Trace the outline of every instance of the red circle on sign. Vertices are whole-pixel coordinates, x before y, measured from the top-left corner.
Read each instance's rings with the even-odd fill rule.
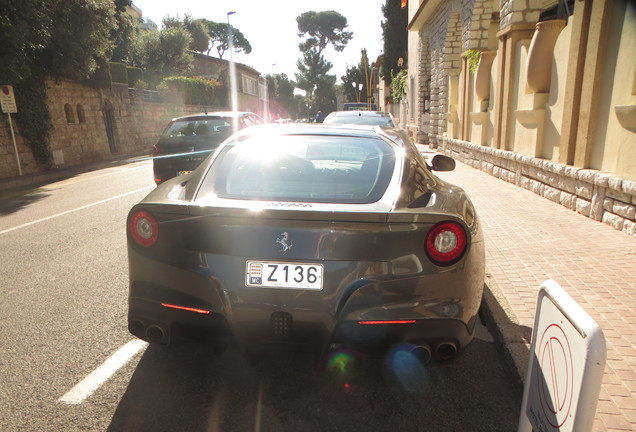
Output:
[[[551,324],[544,331],[540,341],[537,360],[543,373],[537,375],[537,383],[539,391],[541,405],[545,419],[553,428],[561,428],[569,418],[573,397],[573,359],[568,339],[562,328],[556,324]]]
[[[9,95],[10,93],[9,87],[4,86],[2,87],[2,91],[5,95]]]

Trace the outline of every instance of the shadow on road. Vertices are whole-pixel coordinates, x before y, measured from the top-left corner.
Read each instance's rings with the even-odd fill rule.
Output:
[[[316,368],[311,356],[306,353],[272,352],[256,365],[248,362],[233,349],[218,355],[210,346],[190,344],[171,349],[150,346],[143,355],[114,414],[108,431],[327,431],[510,431],[516,428],[521,400],[522,390],[512,372],[508,371],[493,345],[476,339],[456,360],[423,366],[403,351],[394,351],[384,359],[366,357],[360,353],[344,350],[333,353]]]
[[[33,190],[12,191],[11,193],[4,193],[0,194],[0,215],[7,215],[18,211],[49,196],[49,194],[37,189]]]

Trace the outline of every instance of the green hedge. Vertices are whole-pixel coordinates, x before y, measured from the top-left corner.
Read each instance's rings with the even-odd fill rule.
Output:
[[[122,64],[123,63],[110,62],[109,65],[112,82],[117,83],[121,83],[128,84],[128,77],[126,65]]]
[[[221,86],[217,81],[200,78],[178,77],[167,77],[161,82],[157,88],[161,91],[176,92],[182,93],[184,104],[218,106],[225,105],[222,92],[216,90]]]
[[[98,65],[96,70],[90,78],[86,82],[86,84],[94,88],[110,88],[112,84],[110,68],[108,62],[98,60]]]
[[[130,87],[134,87],[137,82],[143,80],[143,70],[140,68],[134,67],[130,67],[130,66],[125,69],[127,70],[128,84]]]

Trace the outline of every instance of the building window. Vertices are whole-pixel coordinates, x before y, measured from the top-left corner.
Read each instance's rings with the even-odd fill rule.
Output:
[[[78,120],[79,123],[84,123],[86,122],[84,110],[82,105],[77,103],[76,108]]]
[[[256,79],[250,77],[245,75],[242,75],[242,85],[243,93],[254,95],[258,95],[258,90],[257,83]]]
[[[66,118],[67,123],[71,124],[75,123],[74,115],[73,110],[70,104],[65,104],[64,107]]]
[[[539,19],[539,22],[557,19],[563,19],[568,20],[569,16],[573,15],[575,4],[575,0],[558,0],[557,4],[541,11]]]

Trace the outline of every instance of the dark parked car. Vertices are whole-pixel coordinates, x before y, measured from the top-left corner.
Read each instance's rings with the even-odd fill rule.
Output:
[[[158,142],[153,148],[153,166],[155,182],[159,184],[171,178],[189,173],[193,170],[213,151],[236,130],[251,126],[263,124],[264,120],[255,114],[248,112],[211,112],[185,116],[173,119],[160,137]]]
[[[431,355],[444,359],[452,357],[473,338],[484,280],[484,246],[481,229],[473,205],[463,190],[436,177],[412,143],[396,130],[372,127],[309,125],[269,125],[242,130],[223,144],[207,162],[191,174],[162,184],[131,209],[127,223],[129,266],[129,330],[133,334],[152,343],[169,344],[173,339],[207,333],[229,337],[247,352],[273,346],[311,346],[324,353],[330,346],[341,344],[384,348],[397,343],[426,361]],[[442,171],[454,168],[454,160],[437,154],[430,165]]]
[[[396,126],[392,116],[390,113],[378,111],[350,110],[344,111],[336,111],[332,112],[324,119],[323,124],[347,124],[370,125],[374,125],[393,128]]]

